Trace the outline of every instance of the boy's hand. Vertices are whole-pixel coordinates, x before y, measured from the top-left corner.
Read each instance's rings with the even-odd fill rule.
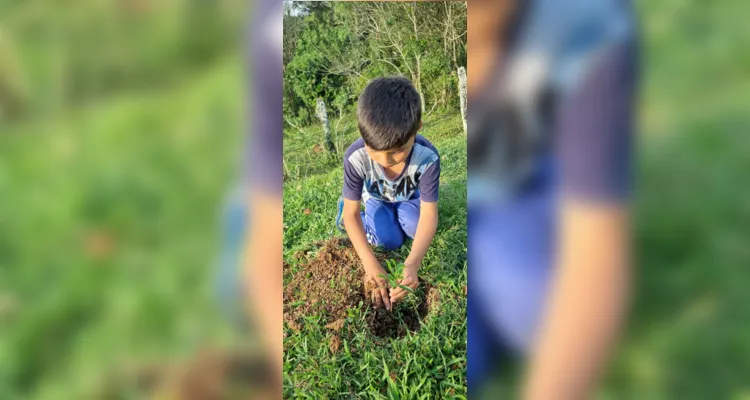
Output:
[[[399,285],[405,286],[415,290],[418,286],[418,276],[417,272],[418,268],[417,266],[413,266],[405,265],[403,272],[404,277],[399,283]],[[397,302],[409,293],[409,291],[401,287],[397,287],[391,291],[390,296],[390,302],[393,303]]]
[[[390,311],[392,306],[389,297],[387,280],[382,276],[387,276],[387,273],[378,262],[371,265],[365,265],[365,283],[366,291],[370,292],[372,302],[377,308],[384,305],[387,310]]]

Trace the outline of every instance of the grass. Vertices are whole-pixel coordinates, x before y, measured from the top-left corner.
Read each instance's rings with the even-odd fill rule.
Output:
[[[602,391],[602,399],[741,399],[750,397],[750,298],[746,286],[750,279],[750,228],[750,158],[746,155],[750,144],[750,119],[747,114],[750,54],[746,45],[750,30],[740,17],[748,11],[747,2],[725,0],[711,3],[638,2],[643,25],[643,73],[640,133],[635,199],[636,294],[630,325],[616,354]]]
[[[616,399],[703,399],[712,398],[741,399],[750,394],[747,377],[750,372],[750,307],[746,285],[750,280],[750,251],[746,244],[750,242],[750,186],[745,183],[750,169],[750,160],[744,151],[750,144],[749,137],[734,130],[733,125],[740,122],[743,133],[750,129],[750,120],[745,116],[715,115],[711,124],[693,123],[685,127],[684,135],[654,139],[642,152],[638,187],[635,201],[636,291],[631,323],[614,361],[603,394]]]
[[[373,336],[365,326],[363,315],[369,310],[351,310],[349,320],[358,327],[356,336],[342,343],[342,351],[332,355],[329,349],[330,336],[318,321],[321,316],[309,315],[309,322],[298,332],[287,329],[285,340],[284,386],[285,397],[316,398],[466,398],[466,301],[463,292],[466,279],[466,139],[462,132],[460,116],[455,115],[428,118],[421,133],[437,147],[441,154],[442,170],[439,209],[440,220],[437,234],[420,268],[419,276],[431,283],[442,299],[431,311],[420,330],[398,339],[383,339]],[[289,130],[285,136],[285,160],[290,173],[284,186],[284,258],[294,268],[298,268],[292,254],[313,242],[325,240],[338,233],[333,224],[336,211],[336,202],[341,192],[343,177],[341,162],[343,151],[358,135],[351,127],[336,137],[339,154],[331,156],[311,150],[323,139],[320,130],[314,127],[305,129],[305,134]],[[405,245],[396,255],[402,260],[409,250]]]
[[[0,137],[0,371],[0,397],[38,399],[95,398],[92,393],[122,367],[189,355],[206,342],[226,342],[231,337],[226,322],[218,315],[212,293],[220,236],[218,220],[224,198],[233,181],[241,142],[241,94],[237,89],[242,76],[241,65],[235,58],[226,60],[196,75],[190,84],[147,94],[136,93],[58,117],[5,128]]]

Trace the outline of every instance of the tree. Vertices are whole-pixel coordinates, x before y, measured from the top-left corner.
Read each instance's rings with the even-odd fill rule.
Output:
[[[458,71],[459,85],[460,110],[462,118],[464,134],[468,134],[467,125],[467,82],[466,69],[463,67],[459,67]]]
[[[466,63],[466,6],[462,3],[446,5],[442,2],[295,2],[295,10],[289,9],[285,16],[284,81],[284,101],[285,113],[298,124],[309,124],[313,122],[318,97],[339,112],[339,121],[348,108],[355,104],[358,94],[372,78],[389,75],[402,75],[410,78],[420,94],[424,116],[436,110],[458,110],[460,101],[457,69]]]
[[[319,98],[318,97],[316,105],[316,114],[321,122],[323,128],[325,144],[327,149],[330,153],[335,153],[336,149],[331,135],[330,125],[328,117],[327,109],[323,99]]]

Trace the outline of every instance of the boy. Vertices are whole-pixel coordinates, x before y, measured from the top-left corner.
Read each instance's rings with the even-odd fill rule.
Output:
[[[339,201],[336,222],[339,229],[345,229],[365,269],[365,281],[375,283],[376,289],[371,294],[376,307],[383,305],[390,311],[393,303],[405,296],[408,292],[400,287],[388,292],[385,279],[379,276],[387,274],[374,255],[370,245],[389,251],[399,249],[407,236],[413,239],[412,249],[406,259],[401,285],[416,288],[418,284],[418,269],[437,229],[438,217],[438,196],[440,169],[440,159],[437,149],[421,135],[416,134],[422,128],[420,96],[410,81],[403,77],[385,77],[372,80],[360,95],[357,107],[357,119],[361,136],[345,152],[343,196]],[[366,211],[360,211],[363,203]]]

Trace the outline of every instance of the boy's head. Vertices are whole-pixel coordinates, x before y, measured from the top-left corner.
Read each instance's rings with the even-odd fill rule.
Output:
[[[421,128],[421,103],[420,96],[411,82],[405,77],[395,76],[389,77],[376,78],[369,83],[360,95],[357,108],[357,115],[359,130],[371,158],[382,166],[387,167],[401,163],[407,158],[412,148],[417,131]]]

